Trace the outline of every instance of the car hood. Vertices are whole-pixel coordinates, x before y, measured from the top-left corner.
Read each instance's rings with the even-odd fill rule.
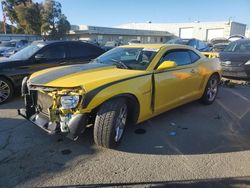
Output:
[[[223,62],[228,61],[230,61],[232,66],[238,66],[245,63],[250,60],[250,53],[243,53],[227,52],[221,52],[219,56],[221,61]]]
[[[115,66],[106,65],[98,63],[91,63],[87,64],[58,67],[49,69],[42,70],[31,75],[29,79],[28,84],[32,86],[38,86],[54,88],[73,88],[81,86],[87,91],[89,91],[102,85],[119,80],[139,75],[142,75],[146,73],[146,71],[131,70],[125,69],[120,69]]]

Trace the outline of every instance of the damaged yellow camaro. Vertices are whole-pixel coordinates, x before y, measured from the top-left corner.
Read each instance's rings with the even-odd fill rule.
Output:
[[[25,108],[18,110],[19,114],[40,127],[49,133],[63,133],[73,140],[77,139],[82,132],[88,127],[94,125],[94,139],[96,144],[108,148],[113,148],[120,142],[127,124],[140,123],[159,114],[191,101],[199,100],[206,104],[210,104],[215,100],[218,90],[218,86],[221,76],[221,68],[217,59],[209,59],[191,47],[180,45],[145,44],[118,47],[107,52],[88,64],[76,65],[53,68],[34,73],[30,77],[23,80],[22,89],[22,94],[25,100]]]

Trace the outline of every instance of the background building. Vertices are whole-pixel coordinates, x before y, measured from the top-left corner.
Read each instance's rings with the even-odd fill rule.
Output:
[[[40,40],[43,38],[39,35],[35,35],[23,34],[0,34],[0,41],[18,40],[27,40],[31,42],[31,41]]]
[[[133,29],[132,28],[126,29],[122,28],[100,27],[96,26],[80,25],[79,26],[73,25],[71,28],[70,34],[66,37],[72,40],[88,40],[95,41],[102,45],[106,43],[108,41],[118,41],[124,44],[127,44],[130,40],[135,39],[139,40],[143,43],[164,43],[172,38],[176,37],[175,36],[167,31],[156,31],[152,29],[153,30]]]
[[[117,26],[115,27],[117,28],[136,29],[151,30],[162,31],[166,31],[171,33],[181,38],[196,38],[202,40],[208,41],[213,38],[219,37],[223,37],[227,38],[232,35],[239,34],[245,36],[246,30],[246,25],[240,23],[228,21],[220,22],[203,22],[195,21],[197,22],[187,23],[150,23],[152,22],[144,23],[130,23]]]

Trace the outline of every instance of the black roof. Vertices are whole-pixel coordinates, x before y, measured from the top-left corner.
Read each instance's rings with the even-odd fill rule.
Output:
[[[48,40],[44,41],[42,40],[38,40],[40,41],[35,41],[32,43],[39,44],[44,44],[45,45],[57,43],[85,43],[87,42],[80,41],[76,41],[62,40]]]

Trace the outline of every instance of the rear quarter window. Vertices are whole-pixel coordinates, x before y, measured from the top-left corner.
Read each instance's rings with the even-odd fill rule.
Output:
[[[194,62],[195,62],[200,59],[200,56],[194,52],[193,51],[189,51],[190,56],[192,64]]]

